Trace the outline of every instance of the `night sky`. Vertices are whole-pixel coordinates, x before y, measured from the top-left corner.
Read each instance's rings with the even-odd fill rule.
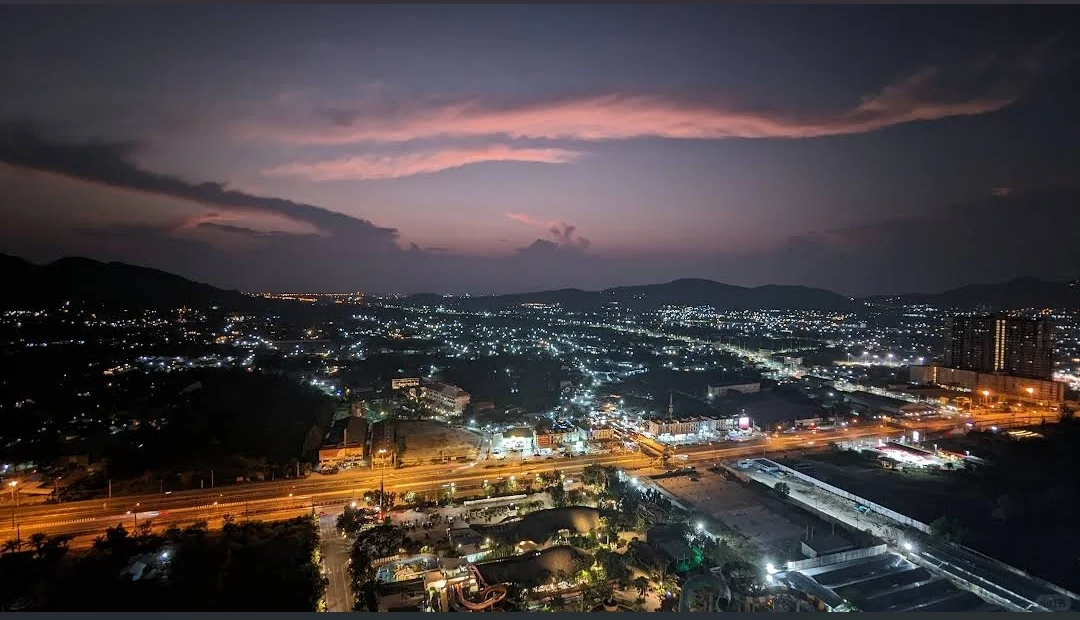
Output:
[[[0,251],[40,262],[71,255],[134,263],[241,290],[492,293],[567,287],[596,288],[700,276],[738,285],[803,284],[854,294],[939,291],[953,286],[1031,276],[1060,280],[1080,278],[1080,45],[1077,12],[1067,7],[445,6],[194,6],[0,7]]]

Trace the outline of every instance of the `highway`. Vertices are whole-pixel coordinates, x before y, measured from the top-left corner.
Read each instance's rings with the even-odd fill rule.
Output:
[[[50,534],[99,535],[107,528],[121,523],[130,528],[141,522],[152,521],[155,527],[189,524],[204,520],[216,525],[228,514],[236,518],[280,519],[312,512],[323,506],[341,504],[379,486],[383,475],[386,490],[401,493],[438,491],[452,482],[459,493],[466,494],[482,488],[484,481],[502,477],[531,475],[556,469],[568,475],[578,473],[591,464],[612,465],[631,470],[648,467],[654,459],[639,453],[614,453],[570,458],[533,459],[506,464],[490,461],[460,465],[455,464],[420,466],[400,469],[351,471],[328,476],[316,475],[303,479],[256,483],[201,490],[179,491],[168,494],[150,494],[56,504],[22,505],[12,514],[10,506],[0,509],[0,534],[5,540],[38,532]],[[899,435],[907,429],[885,428],[874,424],[835,430],[787,434],[756,441],[677,446],[675,465],[710,462],[742,456],[798,450],[824,449],[830,442]],[[963,423],[956,420],[932,420],[919,425],[924,434],[943,431]]]

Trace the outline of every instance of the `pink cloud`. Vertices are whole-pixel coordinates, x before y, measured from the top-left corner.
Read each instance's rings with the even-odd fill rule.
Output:
[[[862,97],[854,107],[834,113],[814,116],[741,109],[736,106],[668,97],[633,94],[610,94],[557,101],[502,107],[476,100],[428,103],[395,101],[393,106],[371,102],[331,109],[309,106],[291,119],[243,129],[243,135],[303,144],[342,145],[364,143],[388,143],[437,138],[471,138],[489,136],[530,139],[613,140],[647,137],[682,139],[774,138],[797,139],[865,133],[905,123],[988,113],[1007,107],[1019,98],[1030,75],[1029,66],[1013,64],[952,73],[929,68]],[[961,83],[966,93],[958,94]]]
[[[505,213],[507,218],[527,225],[535,228],[548,229],[555,224],[552,222],[544,221],[523,213]]]
[[[577,152],[554,148],[514,148],[496,144],[477,148],[432,150],[396,155],[364,155],[305,163],[291,163],[264,170],[263,175],[275,177],[299,177],[314,181],[369,180],[398,178],[441,171],[478,163],[493,162],[526,162],[556,164],[570,163],[582,155]]]

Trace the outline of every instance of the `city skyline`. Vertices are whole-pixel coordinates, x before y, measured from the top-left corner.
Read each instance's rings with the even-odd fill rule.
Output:
[[[248,290],[510,293],[568,287],[592,289],[702,277],[736,285],[801,284],[853,295],[940,291],[956,286],[1031,276],[1060,281],[1078,278],[1076,157],[1075,40],[1062,25],[1067,15],[1024,7],[902,8],[630,7],[356,7],[331,7],[5,8],[0,47],[12,59],[0,72],[8,97],[0,106],[0,212],[6,220],[0,251],[41,262],[72,254],[146,265],[218,286]]]

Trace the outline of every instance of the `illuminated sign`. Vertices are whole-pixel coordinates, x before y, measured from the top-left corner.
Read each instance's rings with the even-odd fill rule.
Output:
[[[739,428],[743,430],[750,428],[750,421],[749,417],[744,416],[739,418],[738,421]]]

